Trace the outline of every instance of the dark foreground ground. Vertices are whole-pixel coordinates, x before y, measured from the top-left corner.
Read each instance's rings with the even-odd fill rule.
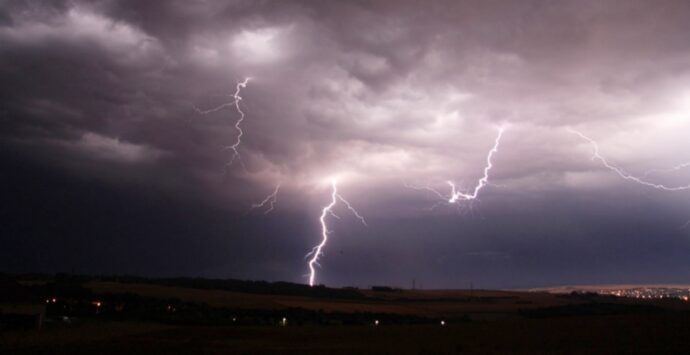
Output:
[[[39,332],[3,334],[0,353],[7,354],[272,354],[447,354],[459,353],[480,354],[687,354],[690,349],[690,319],[685,316],[588,316],[551,319],[480,321],[445,326],[419,325],[247,327],[219,326],[168,326],[123,322],[89,322],[62,329],[47,329]]]
[[[584,293],[558,294],[538,292],[438,290],[423,291],[385,289],[373,290],[310,288],[298,285],[236,282],[212,280],[111,280],[79,278],[45,280],[13,280],[0,296],[15,293],[14,303],[0,302],[0,354],[413,354],[690,354],[690,302],[674,299],[641,300]],[[15,329],[7,313],[25,307],[42,310],[44,321],[40,329],[32,328],[31,318],[24,329]]]

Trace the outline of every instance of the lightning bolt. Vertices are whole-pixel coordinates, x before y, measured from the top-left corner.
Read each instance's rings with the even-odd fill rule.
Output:
[[[637,177],[626,172],[622,169],[611,163],[604,157],[600,153],[598,144],[594,140],[580,132],[573,129],[569,128],[570,132],[577,135],[591,144],[593,151],[592,160],[598,160],[608,169],[616,173],[620,177],[626,180],[634,182],[638,184],[665,191],[677,191],[690,190],[690,185],[678,186],[668,186],[663,184],[655,183],[642,179],[644,178]]]
[[[270,194],[263,200],[261,202],[252,204],[250,211],[255,209],[262,208],[268,204],[269,208],[265,210],[263,214],[267,214],[273,210],[277,201],[277,195],[279,191],[281,185],[277,184],[273,192]]]
[[[678,171],[688,167],[690,167],[690,162],[686,162],[667,169],[653,169],[649,170],[645,173],[643,177],[646,177],[654,173],[664,173]]]
[[[240,155],[238,149],[241,143],[241,139],[244,133],[241,127],[241,124],[245,118],[245,114],[240,107],[240,103],[243,99],[240,95],[242,89],[246,87],[251,78],[247,76],[244,80],[237,83],[235,92],[231,95],[232,101],[226,102],[218,106],[205,110],[194,107],[195,110],[200,114],[204,115],[216,112],[228,107],[234,106],[239,115],[239,117],[234,126],[238,133],[235,142],[231,145],[224,148],[227,149],[232,150],[233,153],[230,160],[227,165],[230,166],[237,158],[239,160],[241,165],[246,169]]]
[[[318,260],[322,254],[322,250],[326,245],[328,241],[329,230],[326,221],[326,217],[329,215],[339,218],[338,216],[334,214],[333,209],[340,200],[353,214],[357,218],[365,225],[367,225],[366,221],[351,205],[348,201],[338,194],[336,180],[332,180],[331,185],[332,186],[331,199],[329,203],[323,208],[319,219],[321,226],[321,242],[312,249],[305,257],[309,258],[308,265],[310,270],[309,281],[310,286],[314,285],[316,273],[315,266],[319,265]]]
[[[505,128],[501,127],[495,140],[492,148],[487,155],[486,165],[483,171],[483,175],[478,182],[471,194],[458,192],[454,183],[450,181],[446,182],[451,186],[451,195],[447,202],[451,204],[455,203],[459,200],[473,200],[477,198],[480,191],[489,183],[489,173],[493,166],[492,158],[498,151],[500,141],[505,130]]]
[[[474,188],[469,192],[460,192],[454,182],[450,181],[446,181],[451,190],[448,197],[437,190],[429,186],[417,187],[405,184],[405,186],[416,190],[426,190],[432,192],[442,200],[440,203],[456,204],[460,201],[467,201],[477,199],[481,190],[489,184],[489,176],[490,172],[493,167],[493,157],[498,151],[501,139],[506,128],[501,126],[498,131],[498,134],[490,151],[487,153],[486,164],[483,170],[483,176],[478,181]],[[432,209],[439,205],[437,203]]]

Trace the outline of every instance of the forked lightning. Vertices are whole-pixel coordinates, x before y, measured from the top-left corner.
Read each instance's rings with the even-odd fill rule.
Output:
[[[450,195],[447,196],[435,189],[429,186],[421,187],[417,187],[406,185],[407,187],[418,190],[426,190],[430,191],[439,197],[442,201],[435,205],[436,206],[441,203],[455,204],[461,201],[468,201],[477,199],[481,190],[489,184],[489,177],[490,172],[493,167],[493,157],[498,151],[501,139],[506,128],[504,127],[500,127],[496,138],[493,145],[486,158],[486,164],[483,170],[483,174],[471,192],[462,192],[458,190],[454,182],[450,181],[445,182],[451,187]]]
[[[231,145],[226,147],[226,149],[231,149],[233,153],[229,162],[228,165],[232,165],[235,160],[238,159],[244,168],[244,164],[238,149],[241,143],[241,139],[244,133],[241,127],[241,124],[245,118],[245,114],[240,107],[240,103],[243,99],[240,95],[242,89],[246,87],[251,78],[247,76],[244,80],[237,83],[235,92],[228,96],[232,97],[232,101],[226,102],[216,107],[210,109],[204,110],[195,107],[195,110],[200,114],[208,114],[219,111],[227,107],[234,106],[239,115],[239,117],[234,126],[238,133],[235,142]]]
[[[337,181],[332,179],[331,183],[332,189],[330,202],[323,208],[319,219],[321,227],[321,242],[312,249],[305,257],[309,258],[308,265],[310,270],[309,279],[309,285],[313,286],[315,281],[316,273],[315,267],[318,265],[318,261],[323,252],[322,251],[328,241],[328,236],[330,232],[326,220],[327,216],[330,215],[339,218],[334,214],[333,209],[340,200],[353,214],[357,218],[365,225],[367,225],[366,220],[353,208],[351,204],[340,195],[338,194],[337,187]]]

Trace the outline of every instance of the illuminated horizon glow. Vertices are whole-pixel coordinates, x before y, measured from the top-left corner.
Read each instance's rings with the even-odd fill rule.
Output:
[[[690,190],[690,184],[678,186],[668,186],[663,184],[655,183],[645,180],[644,179],[630,174],[610,162],[604,157],[600,153],[598,144],[591,138],[578,131],[568,127],[569,132],[570,132],[589,142],[592,147],[593,151],[591,159],[594,160],[598,160],[608,169],[616,173],[620,177],[626,180],[634,182],[638,184],[665,191],[681,191]]]
[[[235,142],[231,145],[224,148],[229,149],[233,151],[232,157],[226,165],[230,166],[234,163],[235,159],[238,159],[243,168],[246,168],[239,152],[238,149],[241,143],[241,139],[244,133],[241,127],[241,123],[245,120],[245,113],[241,110],[240,103],[243,99],[240,95],[241,89],[246,88],[247,84],[253,78],[247,77],[242,81],[237,82],[235,91],[231,96],[233,101],[223,103],[216,107],[205,110],[198,109],[195,105],[194,109],[200,114],[205,115],[219,111],[227,107],[234,106],[239,115],[239,117],[234,126],[238,133]]]
[[[273,192],[267,195],[265,199],[258,203],[253,203],[251,206],[250,211],[256,209],[261,208],[267,205],[270,207],[262,213],[267,214],[273,210],[274,210],[275,206],[277,202],[277,195],[282,184],[278,183],[275,188]]]
[[[326,222],[326,218],[329,214],[337,218],[340,218],[334,214],[333,209],[337,203],[339,201],[343,202],[346,206],[353,214],[357,218],[366,226],[368,225],[363,217],[353,208],[351,204],[340,195],[338,194],[337,187],[337,183],[336,179],[331,179],[331,185],[332,189],[330,202],[323,208],[319,219],[321,227],[321,242],[312,249],[305,257],[307,258],[311,257],[308,262],[308,266],[310,270],[309,279],[309,286],[313,286],[315,281],[316,273],[315,266],[319,266],[318,261],[319,257],[323,254],[322,250],[326,245],[328,241],[328,235],[330,232]]]

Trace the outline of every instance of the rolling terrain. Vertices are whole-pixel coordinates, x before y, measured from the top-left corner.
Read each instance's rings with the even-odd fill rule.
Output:
[[[61,321],[49,307],[46,325],[40,330],[12,330],[0,332],[0,352],[18,354],[39,353],[62,354],[177,354],[198,353],[221,354],[324,354],[374,353],[379,354],[507,353],[526,354],[545,353],[574,354],[647,353],[685,353],[690,346],[690,304],[677,299],[643,300],[583,293],[551,293],[540,291],[449,290],[409,290],[305,289],[298,285],[250,285],[243,291],[233,284],[203,281],[135,280],[122,281],[90,279],[80,281],[80,296],[56,296],[57,304],[63,302],[76,311],[79,297],[89,304],[100,303],[95,313],[84,312],[69,317],[69,322]],[[58,289],[34,284],[53,292]]]

